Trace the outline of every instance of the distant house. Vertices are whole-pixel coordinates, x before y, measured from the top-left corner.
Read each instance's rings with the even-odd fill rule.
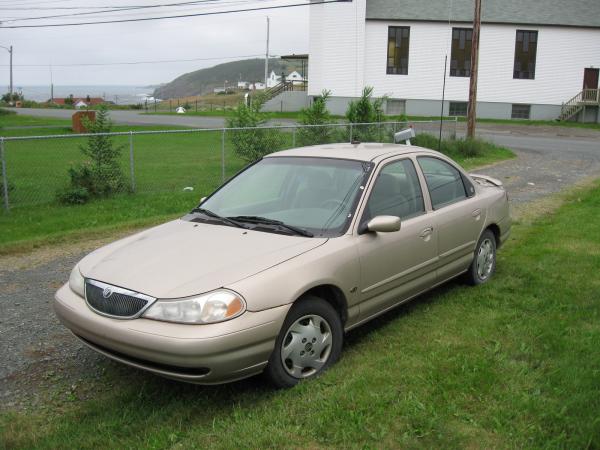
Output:
[[[99,97],[76,97],[58,98],[54,98],[48,101],[48,103],[53,103],[57,105],[68,105],[70,104],[79,109],[101,104],[106,103],[104,99]]]
[[[238,81],[237,86],[238,90],[239,89],[245,90],[249,88],[250,83],[246,81]]]
[[[275,86],[280,83],[281,79],[281,76],[278,75],[273,71],[272,70],[267,80],[267,88],[270,88]]]
[[[249,87],[251,91],[252,90],[265,90],[265,84],[262,82],[253,82],[255,83],[251,83]]]
[[[303,84],[305,80],[299,72],[295,71],[286,76],[286,81],[292,82],[294,85],[298,85]]]

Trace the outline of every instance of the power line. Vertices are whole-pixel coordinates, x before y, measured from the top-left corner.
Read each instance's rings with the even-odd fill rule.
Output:
[[[267,10],[279,9],[303,6],[310,6],[320,4],[347,2],[352,0],[323,0],[310,3],[298,3],[292,4],[239,9],[223,11],[218,11],[180,15],[176,15],[152,17],[145,18],[125,19],[87,22],[51,24],[27,25],[18,25],[0,26],[0,29],[40,28],[59,27],[91,25],[134,22],[160,20],[167,19],[184,18],[226,14]]]
[[[199,0],[197,1],[191,1],[176,3],[154,5],[114,7],[114,9],[99,10],[65,14],[61,14],[33,17],[20,17],[6,20],[5,22],[11,22],[46,19],[77,16],[90,15],[104,13],[120,12],[143,9],[162,8],[195,5],[209,3],[219,2],[222,0]]]
[[[126,65],[153,64],[187,62],[204,61],[230,59],[239,59],[259,57],[265,57],[261,54],[254,54],[250,55],[243,55],[218,57],[183,59],[171,60],[133,61],[102,63],[87,63],[51,64],[52,68],[59,67],[76,67],[99,66]],[[14,67],[48,67],[50,64],[21,64],[19,65],[14,65]],[[7,65],[0,65],[1,68]],[[270,55],[270,57],[274,57],[276,55]]]

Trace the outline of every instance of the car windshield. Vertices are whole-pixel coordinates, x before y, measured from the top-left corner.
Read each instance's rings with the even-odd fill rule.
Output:
[[[339,235],[345,231],[358,201],[358,193],[362,191],[371,167],[370,163],[351,160],[327,158],[297,157],[271,157],[265,158],[243,171],[217,191],[199,206],[198,211],[234,220],[245,225],[261,225],[260,230],[280,232],[306,231],[309,235],[330,237]],[[279,221],[283,226],[277,227],[274,221]]]

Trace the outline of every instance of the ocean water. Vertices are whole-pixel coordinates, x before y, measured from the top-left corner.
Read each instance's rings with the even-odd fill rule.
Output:
[[[151,97],[154,87],[144,86],[108,85],[54,85],[54,97],[67,97],[72,94],[75,97],[80,97],[84,98],[89,95],[91,97],[101,97],[108,101],[114,102],[118,104],[132,104],[143,103],[146,98]],[[41,86],[37,86],[14,86],[17,92],[22,91],[26,99],[42,102],[46,101],[50,99],[50,85]]]

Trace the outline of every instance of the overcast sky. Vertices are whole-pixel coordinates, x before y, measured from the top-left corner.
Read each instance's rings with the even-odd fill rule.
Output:
[[[167,82],[184,73],[232,60],[226,57],[241,55],[265,55],[266,16],[271,17],[271,54],[306,53],[308,48],[308,6],[292,8],[222,15],[140,22],[72,27],[9,29],[0,29],[0,46],[14,46],[14,86],[45,85],[50,81],[49,67],[51,63],[55,85],[145,85]],[[148,5],[180,2],[185,0],[98,0],[94,1],[68,0],[0,0],[0,20],[6,25],[70,22],[102,20],[107,16],[95,15],[49,19],[37,21],[8,22],[12,18],[35,17],[83,11],[55,10],[9,10],[5,8],[43,7],[133,5]],[[261,1],[253,0],[220,0],[210,6],[188,6],[176,8],[121,12],[111,15],[112,18],[129,18],[192,13],[230,8],[244,8],[275,4],[299,3],[291,0]],[[60,67],[61,64],[106,63],[134,61],[193,59],[191,58],[223,58],[215,60],[152,64],[85,67]],[[8,66],[9,54],[0,48],[0,86],[8,85],[9,73]],[[41,64],[45,67],[20,67],[28,64]]]

